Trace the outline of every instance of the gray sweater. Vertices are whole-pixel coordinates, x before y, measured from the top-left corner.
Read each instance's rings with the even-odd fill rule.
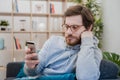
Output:
[[[98,45],[98,41],[96,37],[91,38],[87,37],[82,39],[81,44],[82,42],[81,46],[80,44],[73,46],[68,46],[66,43],[64,38],[59,36],[54,36],[52,37],[46,41],[44,45],[38,54],[38,59],[39,57],[40,63],[35,67],[37,68],[31,69],[27,68],[26,64],[24,67],[24,70],[26,74],[31,76],[42,75],[53,75],[69,73],[76,73],[76,76],[77,80],[98,80],[100,73],[99,68],[102,57],[102,54],[100,50],[97,45]]]

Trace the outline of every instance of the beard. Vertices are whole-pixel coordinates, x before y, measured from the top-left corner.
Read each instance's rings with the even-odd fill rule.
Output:
[[[66,41],[67,44],[71,46],[74,46],[81,43],[81,39],[72,35],[69,35],[65,37]]]

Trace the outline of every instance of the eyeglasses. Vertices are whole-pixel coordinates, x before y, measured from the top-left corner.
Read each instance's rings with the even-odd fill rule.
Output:
[[[65,31],[66,31],[70,28],[71,31],[74,32],[81,28],[83,25],[70,25],[70,26],[66,24],[63,24],[62,26]]]

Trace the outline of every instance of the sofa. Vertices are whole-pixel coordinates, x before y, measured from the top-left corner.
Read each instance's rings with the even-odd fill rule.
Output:
[[[120,80],[120,78],[118,76],[119,70],[118,66],[114,63],[110,61],[106,60],[102,60],[100,66],[100,71],[101,75],[100,73],[100,79],[98,80]],[[23,67],[23,63],[25,62],[11,62],[7,64],[6,77],[6,79],[4,80],[11,80],[15,79],[18,74]]]

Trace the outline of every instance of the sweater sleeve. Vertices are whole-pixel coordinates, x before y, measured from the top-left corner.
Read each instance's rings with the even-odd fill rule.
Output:
[[[47,40],[38,54],[38,58],[40,62],[38,64],[34,69],[29,69],[25,63],[24,67],[24,71],[26,75],[30,76],[34,76],[41,75],[41,72],[44,68],[45,64],[47,60],[47,58],[46,58],[48,53],[49,53],[51,41],[53,40],[53,37],[52,37],[48,40]]]
[[[97,46],[98,43],[97,43],[95,38],[93,37],[94,38],[85,37],[87,38],[83,38],[81,42],[82,42],[80,49],[79,53],[78,51],[78,56],[76,64],[76,74],[77,80],[98,80],[100,75],[100,73],[99,68],[102,57],[102,55],[101,51]]]

